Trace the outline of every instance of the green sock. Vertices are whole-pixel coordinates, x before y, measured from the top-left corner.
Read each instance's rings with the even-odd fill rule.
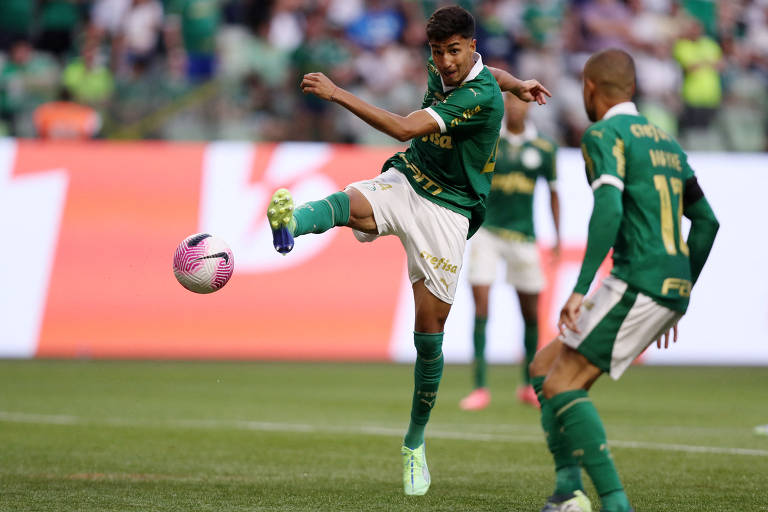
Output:
[[[541,424],[546,436],[547,445],[553,457],[555,465],[556,478],[554,494],[567,494],[577,490],[584,490],[581,475],[581,469],[576,459],[566,445],[565,439],[556,420],[551,404],[545,399],[542,390],[545,376],[536,376],[531,378],[531,383],[538,396],[541,407]]]
[[[585,390],[575,390],[561,393],[546,401],[552,407],[558,423],[562,428],[568,447],[587,472],[601,498],[603,512],[625,512],[630,510],[630,505],[613,462],[607,443],[605,430],[597,411]]]
[[[525,323],[524,332],[524,340],[525,356],[522,370],[522,374],[524,384],[528,385],[532,383],[529,373],[529,366],[535,356],[538,346],[538,322],[533,322],[531,323]]]
[[[474,382],[475,388],[482,388],[487,386],[487,365],[484,354],[486,342],[486,333],[487,317],[476,316],[475,319],[473,335],[474,353]]]
[[[414,342],[417,352],[417,357],[414,369],[414,389],[410,423],[404,439],[404,445],[412,450],[424,443],[424,433],[431,411],[435,404],[437,393],[443,370],[444,361],[442,351],[443,333],[426,333],[414,332]]]
[[[293,221],[290,228],[294,236],[298,236],[310,233],[322,233],[336,226],[343,226],[348,223],[350,214],[350,200],[346,193],[342,192],[337,192],[321,200],[308,202],[301,205],[296,208],[293,215]]]

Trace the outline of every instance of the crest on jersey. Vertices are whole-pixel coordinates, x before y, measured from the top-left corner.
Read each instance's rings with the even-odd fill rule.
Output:
[[[521,161],[524,166],[529,169],[534,169],[539,167],[542,163],[542,157],[540,153],[535,149],[530,147],[522,151],[521,157]]]

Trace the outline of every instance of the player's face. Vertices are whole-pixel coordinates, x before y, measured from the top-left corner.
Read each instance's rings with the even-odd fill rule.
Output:
[[[457,86],[466,78],[474,64],[473,56],[476,47],[476,43],[475,39],[466,38],[459,35],[454,35],[442,41],[429,41],[434,62],[445,84],[449,86]]]

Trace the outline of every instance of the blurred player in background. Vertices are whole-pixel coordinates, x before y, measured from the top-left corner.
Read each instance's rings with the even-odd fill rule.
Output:
[[[586,470],[600,497],[603,512],[628,512],[631,508],[607,445],[603,424],[587,393],[591,386],[605,372],[617,380],[637,356],[656,339],[658,348],[668,348],[670,333],[677,339],[677,323],[687,309],[692,288],[698,278],[711,249],[719,225],[679,144],[638,113],[632,99],[636,90],[634,59],[623,50],[612,49],[593,54],[584,66],[583,93],[586,112],[593,124],[581,138],[588,182],[594,192],[594,206],[589,225],[586,251],[575,289],[560,313],[560,336],[537,354],[531,366],[532,381],[541,402],[541,420],[556,469],[556,489],[542,510],[590,510],[591,506],[583,491],[580,464]],[[614,269],[592,296],[584,299],[598,268],[612,247]],[[682,214],[692,221],[687,241],[681,229]]]
[[[538,344],[538,298],[544,283],[534,231],[533,206],[534,188],[539,177],[548,181],[550,192],[550,205],[556,233],[556,242],[553,248],[553,255],[559,258],[559,200],[556,188],[556,145],[554,141],[541,135],[531,121],[526,119],[529,105],[511,94],[505,94],[505,119],[496,155],[496,168],[492,182],[485,222],[471,242],[468,274],[475,305],[475,318],[473,335],[474,349],[474,390],[459,403],[463,410],[477,410],[485,408],[490,402],[491,396],[487,385],[485,351],[490,287],[495,279],[499,260],[506,262],[506,281],[516,289],[524,324],[524,339],[523,384],[516,390],[519,401],[539,407],[538,400],[531,385],[528,367],[536,352]]]
[[[267,212],[276,249],[284,254],[293,248],[293,237],[311,233],[321,233],[335,226],[350,226],[358,240],[370,242],[382,235],[396,235],[406,250],[409,277],[412,282],[415,306],[414,342],[417,354],[410,424],[402,446],[404,492],[409,495],[424,495],[431,484],[424,449],[424,431],[435,402],[443,368],[442,342],[444,325],[453,302],[466,240],[482,225],[495,162],[495,153],[503,112],[502,90],[511,91],[526,101],[545,102],[544,94],[550,94],[536,80],[522,81],[505,72],[485,67],[479,54],[475,53],[474,20],[468,12],[456,5],[437,9],[428,21],[426,30],[432,55],[428,62],[428,87],[421,109],[403,117],[371,105],[337,86],[322,73],[310,73],[304,76],[301,86],[304,92],[339,104],[379,130],[402,141],[412,140],[410,147],[386,161],[379,177],[356,183],[324,199],[307,203],[294,210],[291,195],[285,188],[275,192]]]

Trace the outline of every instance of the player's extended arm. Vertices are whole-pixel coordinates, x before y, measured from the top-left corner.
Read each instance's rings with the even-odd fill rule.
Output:
[[[575,293],[586,294],[593,279],[598,269],[616,240],[623,212],[622,191],[612,185],[602,185],[595,190],[593,211],[589,223],[586,251],[574,291]]]
[[[684,215],[692,221],[687,241],[690,261],[692,283],[696,282],[701,272],[713,245],[719,224],[695,177],[686,180],[684,196]]]
[[[364,121],[378,130],[404,142],[416,137],[440,131],[440,127],[431,115],[423,110],[416,111],[404,117],[372,105],[357,97],[353,94],[337,86],[327,77],[321,73],[309,73],[304,76],[301,85],[303,92],[314,94],[322,99],[338,103]]]
[[[553,95],[536,80],[521,80],[509,73],[501,69],[488,66],[487,67],[498,83],[502,91],[507,91],[512,93],[522,100],[528,102],[535,101],[539,104],[546,104],[546,96],[550,97]]]

